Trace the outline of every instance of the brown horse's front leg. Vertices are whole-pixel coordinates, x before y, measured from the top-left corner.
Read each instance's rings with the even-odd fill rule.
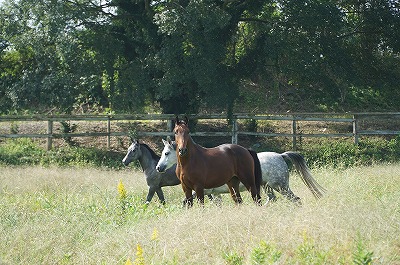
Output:
[[[198,202],[202,205],[204,205],[204,188],[196,188],[195,190]]]
[[[192,190],[186,186],[187,185],[182,184],[182,187],[185,194],[185,198],[186,197],[183,202],[184,206],[189,208],[193,206],[193,199]]]

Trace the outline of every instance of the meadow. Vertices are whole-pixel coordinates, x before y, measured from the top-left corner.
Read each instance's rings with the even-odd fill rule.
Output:
[[[280,197],[277,201],[260,207],[253,204],[248,193],[244,193],[244,203],[237,207],[226,194],[219,205],[208,201],[203,208],[197,204],[189,210],[182,207],[183,193],[180,186],[163,188],[168,203],[163,207],[155,198],[148,207],[143,204],[148,189],[141,171],[135,168],[119,170],[77,167],[0,166],[0,264],[311,264],[400,264],[400,163],[354,167],[345,169],[317,168],[312,170],[314,178],[329,191],[322,199],[316,200],[297,175],[291,172],[291,187],[295,194],[302,198],[302,206],[297,206]]]

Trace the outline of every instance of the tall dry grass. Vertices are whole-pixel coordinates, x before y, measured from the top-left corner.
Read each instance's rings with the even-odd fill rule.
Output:
[[[180,186],[164,188],[168,206],[160,206],[156,199],[147,207],[143,206],[147,187],[142,173],[134,170],[113,171],[95,169],[22,167],[2,167],[0,177],[0,264],[124,264],[129,259],[135,262],[138,246],[142,249],[145,264],[350,264],[367,264],[370,260],[374,264],[400,264],[400,164],[353,168],[342,171],[331,169],[315,169],[313,173],[318,182],[329,191],[321,200],[315,200],[300,179],[292,173],[291,178],[292,191],[303,199],[301,208],[279,197],[277,202],[260,207],[253,205],[248,194],[244,194],[244,204],[238,207],[225,195],[220,206],[207,202],[205,207],[196,206],[188,210],[181,207],[183,195]],[[127,193],[126,197],[120,198],[117,187],[121,180]]]

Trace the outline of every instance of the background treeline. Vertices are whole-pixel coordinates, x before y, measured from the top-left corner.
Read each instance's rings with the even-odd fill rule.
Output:
[[[223,111],[334,111],[397,110],[400,96],[400,3],[395,0],[336,1],[326,0],[223,0],[101,0],[7,0],[0,3],[0,113],[11,113],[23,111],[70,113],[80,111],[128,112],[159,111],[165,113],[197,113],[204,110]]]

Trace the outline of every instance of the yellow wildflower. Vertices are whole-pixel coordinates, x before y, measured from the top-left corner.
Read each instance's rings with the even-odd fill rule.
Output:
[[[157,241],[159,236],[158,233],[158,232],[157,228],[154,228],[151,238],[152,241]]]
[[[132,265],[132,264],[129,258],[128,258],[125,264],[126,265]]]
[[[134,262],[134,265],[145,265],[143,254],[143,250],[141,246],[139,245],[141,244],[137,244],[137,247],[136,258]]]
[[[122,182],[122,180],[120,180],[118,184],[118,191],[120,198],[121,199],[125,199],[127,195],[126,189],[125,188]]]

